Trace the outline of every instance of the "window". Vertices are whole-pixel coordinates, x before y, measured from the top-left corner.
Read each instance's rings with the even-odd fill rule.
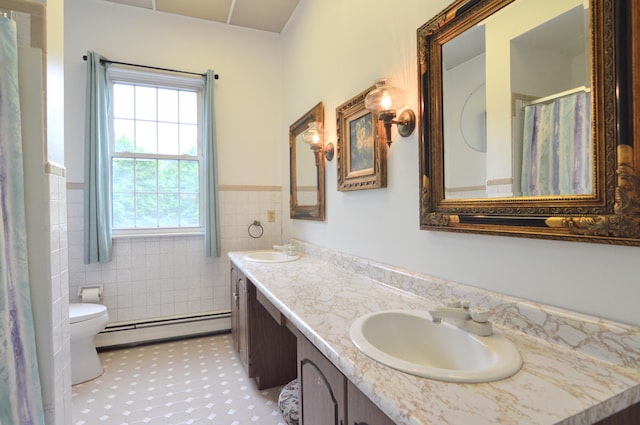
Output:
[[[111,68],[108,75],[111,94],[110,135],[113,230],[120,233],[148,233],[151,228],[156,232],[202,231],[203,204],[202,93],[202,79],[195,79]]]

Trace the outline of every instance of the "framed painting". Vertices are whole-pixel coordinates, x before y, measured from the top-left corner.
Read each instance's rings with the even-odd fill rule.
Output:
[[[341,105],[336,110],[338,139],[337,148],[337,159],[338,191],[351,191],[386,187],[387,182],[386,167],[386,145],[385,134],[376,114],[366,109],[364,105],[365,96],[376,87],[373,85]]]

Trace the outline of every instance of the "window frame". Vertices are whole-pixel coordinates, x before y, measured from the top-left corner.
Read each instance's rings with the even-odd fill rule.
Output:
[[[109,207],[112,213],[112,234],[113,238],[122,237],[149,236],[180,236],[198,234],[204,234],[205,230],[204,218],[206,197],[204,186],[204,142],[203,131],[204,113],[203,109],[204,97],[204,79],[200,77],[189,77],[158,71],[144,71],[123,66],[111,65],[107,71],[107,81],[110,99],[114,99],[114,84],[120,83],[157,88],[192,91],[196,92],[197,98],[197,156],[181,155],[172,155],[156,153],[115,152],[115,139],[113,101],[110,102],[108,122],[109,126]],[[168,160],[181,160],[198,161],[199,173],[199,225],[193,226],[163,227],[117,228],[113,227],[115,218],[113,212],[113,158]]]

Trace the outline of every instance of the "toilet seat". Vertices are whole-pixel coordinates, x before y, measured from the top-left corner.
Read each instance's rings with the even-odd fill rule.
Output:
[[[92,319],[100,316],[106,313],[106,306],[101,304],[83,303],[69,303],[69,316],[71,324],[80,322]]]

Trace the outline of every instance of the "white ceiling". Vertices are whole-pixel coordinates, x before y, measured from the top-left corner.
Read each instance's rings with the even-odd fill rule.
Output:
[[[299,0],[105,0],[116,3],[149,9],[159,12],[176,14],[238,26],[280,33],[298,4]]]

